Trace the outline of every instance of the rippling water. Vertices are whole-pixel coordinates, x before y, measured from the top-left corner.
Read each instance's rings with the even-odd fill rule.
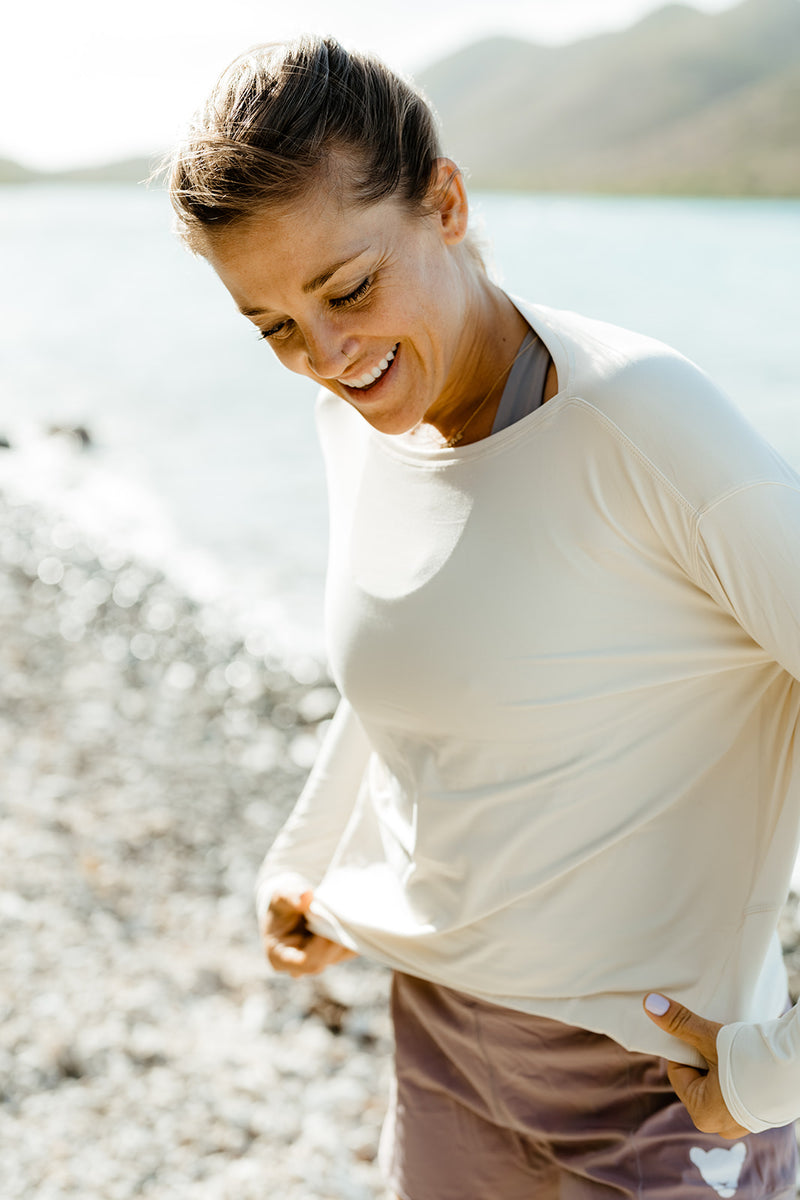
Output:
[[[163,195],[140,187],[0,188],[0,359],[2,366],[0,428],[17,448],[0,453],[0,480],[44,496],[73,512],[76,519],[165,562],[196,592],[226,597],[248,622],[265,624],[277,647],[321,649],[321,601],[327,529],[322,471],[313,428],[313,386],[284,372],[234,307],[206,264],[185,252],[171,236],[169,208]],[[800,466],[800,367],[797,351],[800,202],[514,196],[483,195],[473,199],[477,222],[491,245],[491,257],[506,289],[536,301],[577,310],[647,332],[677,346],[712,374],[793,464]],[[88,455],[41,433],[50,423],[86,424],[96,444]]]

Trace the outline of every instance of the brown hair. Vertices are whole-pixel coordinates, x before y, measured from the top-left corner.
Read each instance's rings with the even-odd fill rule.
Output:
[[[228,226],[266,207],[297,201],[323,173],[344,168],[350,201],[366,206],[395,194],[414,211],[424,211],[440,150],[434,115],[421,94],[372,55],[346,51],[334,38],[306,35],[286,43],[258,46],[239,57],[226,69],[169,161],[169,195],[178,218],[178,231],[193,249],[194,233]]]

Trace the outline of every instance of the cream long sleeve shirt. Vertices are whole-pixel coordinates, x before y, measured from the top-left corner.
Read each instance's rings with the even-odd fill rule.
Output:
[[[327,615],[331,667],[344,699],[297,807],[265,860],[258,891],[262,908],[278,886],[314,887],[313,928],[383,963],[501,1004],[605,1033],[628,1048],[701,1064],[692,1050],[656,1028],[641,1011],[643,994],[657,989],[724,1025],[718,1041],[723,1092],[733,1117],[751,1131],[786,1123],[800,1115],[800,1018],[795,1010],[782,1017],[787,985],[774,930],[794,866],[800,820],[797,722],[800,693],[800,480],[697,367],[663,344],[602,323],[514,301],[555,358],[560,392],[542,408],[481,442],[451,450],[378,434],[349,406],[331,395],[320,401],[319,423],[329,478],[331,530]]]

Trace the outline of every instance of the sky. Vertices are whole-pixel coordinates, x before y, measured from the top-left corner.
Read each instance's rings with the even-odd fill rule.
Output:
[[[159,153],[171,145],[224,66],[241,51],[258,42],[279,40],[307,31],[332,34],[346,45],[376,51],[394,68],[410,74],[468,43],[493,34],[510,34],[545,43],[567,42],[628,26],[648,12],[664,6],[665,0],[437,0],[271,0],[140,0],[125,6],[110,0],[11,0],[4,17],[0,56],[0,155],[40,169],[99,163],[135,155]],[[736,0],[691,0],[693,6],[710,12],[732,7]]]

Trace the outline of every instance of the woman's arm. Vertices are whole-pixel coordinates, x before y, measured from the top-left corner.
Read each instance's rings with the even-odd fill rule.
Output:
[[[323,877],[353,809],[370,753],[370,746],[360,722],[347,701],[342,699],[309,777],[296,805],[262,863],[256,883],[256,910],[267,954],[274,968],[301,974],[323,969],[329,962],[345,956],[343,949],[311,932],[306,920],[314,888]]]
[[[800,487],[789,478],[785,481],[757,483],[734,491],[704,513],[698,523],[698,565],[704,585],[734,616],[751,637],[795,679],[800,679]],[[715,1029],[715,1060],[708,1073],[716,1078],[727,1112],[737,1125],[753,1132],[784,1125],[800,1118],[800,1008],[796,1007],[779,1018],[759,1023],[732,1023]],[[787,813],[778,836],[790,843],[800,822],[796,813]],[[788,727],[787,737],[796,736],[796,731]],[[800,787],[794,784],[795,805]],[[787,759],[791,762],[792,750],[787,747]]]

